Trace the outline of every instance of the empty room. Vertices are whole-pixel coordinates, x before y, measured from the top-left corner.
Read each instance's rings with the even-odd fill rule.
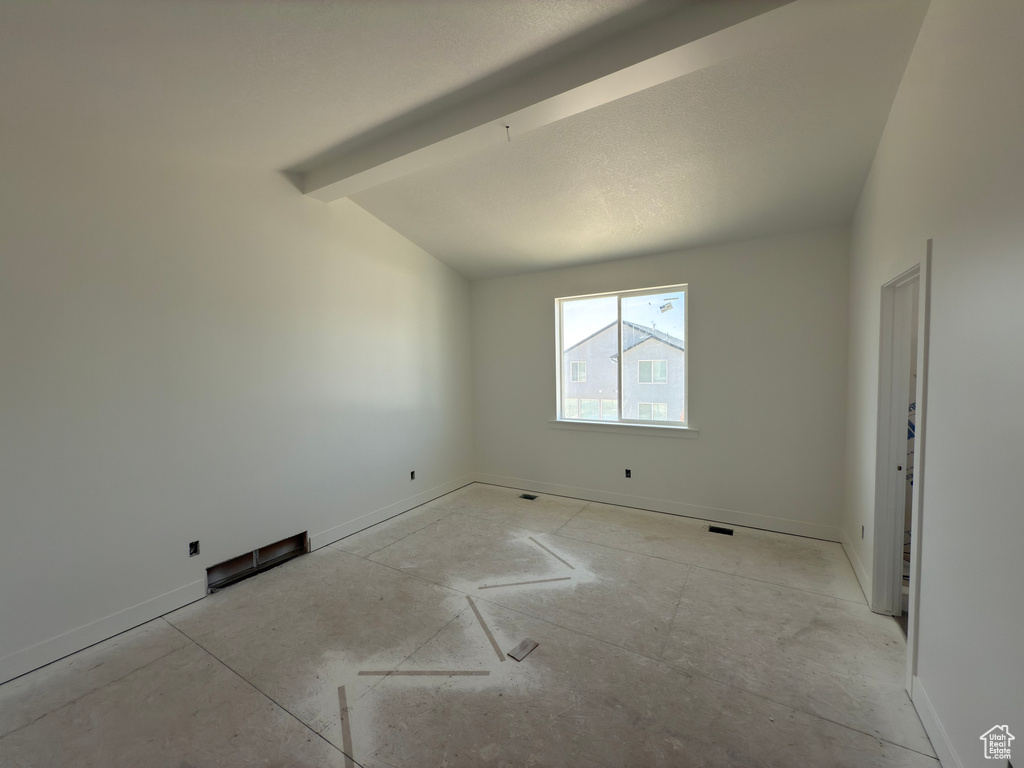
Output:
[[[1024,763],[1024,194],[1024,3],[1001,0],[0,0],[0,766],[420,768],[474,766],[1011,768]]]

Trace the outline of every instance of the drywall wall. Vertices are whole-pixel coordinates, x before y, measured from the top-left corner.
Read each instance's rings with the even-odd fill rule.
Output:
[[[847,494],[843,526],[849,549],[870,575],[877,401],[880,286],[924,257],[926,238],[933,238],[924,474],[917,676],[913,698],[945,765],[985,766],[980,735],[997,723],[1024,739],[1024,572],[1020,566],[1024,532],[1024,475],[1019,466],[1024,450],[1024,359],[1020,340],[1024,324],[1024,148],[1024,102],[1018,97],[1024,73],[1024,48],[1020,44],[1024,6],[1014,0],[933,0],[893,107],[852,228]],[[858,532],[862,523],[868,531],[863,543]]]
[[[80,147],[62,154],[6,153],[0,180],[0,497],[0,680],[6,679],[204,595],[206,566],[305,530],[317,547],[459,485],[471,469],[469,288],[465,280],[350,202],[325,205],[303,196],[279,173],[155,164],[144,158],[91,155]],[[198,538],[202,554],[190,560],[186,545]]]
[[[846,230],[826,230],[472,283],[476,454],[481,480],[832,539],[837,539],[842,493],[848,240]],[[690,421],[700,432],[695,439],[609,431],[579,431],[550,426],[555,413],[556,364],[554,302],[558,297],[688,282]],[[633,479],[623,478],[628,466]]]

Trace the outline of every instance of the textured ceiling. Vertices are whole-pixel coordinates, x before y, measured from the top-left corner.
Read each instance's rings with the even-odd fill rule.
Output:
[[[119,0],[0,0],[0,138],[17,141],[85,144],[121,152],[277,169],[288,167],[372,127],[478,79],[633,5],[639,0]]]
[[[359,205],[470,278],[515,273],[849,221],[928,0],[800,0],[787,7],[799,31],[804,7],[815,33],[719,64],[537,129],[493,150],[480,151],[356,195]],[[57,147],[85,148],[166,160],[228,164],[282,171],[300,164],[641,4],[637,0],[46,0],[0,0],[0,142],[16,151],[40,154]],[[824,32],[819,21],[825,7],[829,21]]]
[[[793,44],[761,50],[615,101],[518,137],[497,149],[480,151],[360,193],[353,198],[359,205],[468,277],[488,277],[811,228],[846,224],[851,218],[926,8],[925,1],[846,0],[833,4],[834,14],[824,35],[820,29]]]

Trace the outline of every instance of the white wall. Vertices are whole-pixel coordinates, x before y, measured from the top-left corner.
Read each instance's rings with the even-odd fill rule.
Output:
[[[1024,351],[1024,100],[1020,97],[1024,73],[1024,5],[1017,0],[933,0],[897,97],[852,229],[847,490],[843,527],[853,553],[870,574],[873,509],[880,287],[923,257],[926,238],[934,238],[923,512],[918,676],[914,686],[915,702],[946,765],[985,766],[979,736],[995,724],[1006,724],[1024,745],[1024,510],[1024,471]],[[859,525],[868,530],[861,543]]]
[[[847,263],[848,239],[845,230],[827,230],[472,283],[476,401],[476,456],[481,479],[534,489],[834,539],[838,538],[841,507],[845,415]],[[555,366],[554,303],[555,297],[681,283],[689,283],[690,422],[701,431],[696,439],[558,429],[548,425],[555,412]],[[628,466],[634,478],[623,479]]]
[[[0,682],[203,595],[206,566],[307,529],[318,546],[463,483],[471,470],[469,289],[466,281],[351,203],[325,204],[304,197],[279,174],[223,168],[178,167],[70,150],[65,156],[5,153],[0,187]],[[189,560],[187,543],[199,538],[203,553]]]

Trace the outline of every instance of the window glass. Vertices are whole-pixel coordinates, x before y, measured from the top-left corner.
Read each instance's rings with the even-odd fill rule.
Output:
[[[667,371],[668,369],[667,360],[640,360],[638,364],[638,379],[639,383],[667,383]]]
[[[655,421],[684,426],[687,407],[686,306],[687,286],[678,285],[669,287],[626,291],[621,293],[571,297],[556,300],[559,353],[558,389],[560,393],[558,418],[622,422]]]
[[[638,403],[639,420],[651,420],[664,421],[668,420],[668,403]]]
[[[667,383],[667,360],[657,360],[652,361],[653,367],[653,379],[654,383]]]
[[[618,421],[618,404],[617,400],[603,399],[601,401],[601,416],[602,420]]]
[[[685,285],[648,293],[623,295],[621,299],[622,314],[620,322],[624,365],[623,369],[620,419],[667,421],[670,409],[680,422],[685,409],[685,368],[686,364]],[[669,401],[673,407],[663,410],[645,408],[641,414],[639,404]]]
[[[586,420],[600,420],[600,400],[589,398],[580,399],[580,418]]]
[[[574,398],[567,398],[564,400],[563,411],[563,418],[570,419],[579,419],[578,410],[578,400]]]
[[[641,360],[639,363],[639,374],[638,379],[640,383],[649,383],[653,382],[653,361],[645,360]]]

